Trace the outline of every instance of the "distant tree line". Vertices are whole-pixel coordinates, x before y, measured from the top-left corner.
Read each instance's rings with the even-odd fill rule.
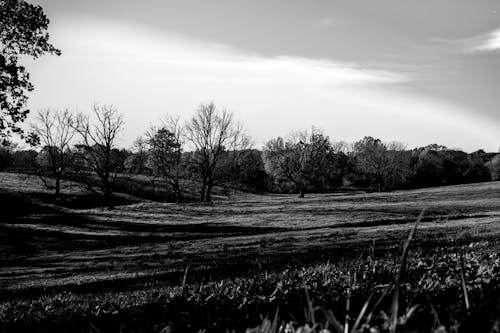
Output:
[[[273,191],[288,192],[297,191],[302,198],[306,191],[328,192],[343,188],[361,189],[371,191],[386,191],[498,180],[500,176],[500,153],[486,153],[482,149],[469,154],[461,151],[434,144],[413,149],[407,149],[402,143],[396,142],[385,143],[378,139],[367,136],[351,145],[340,142],[333,142],[320,131],[314,128],[310,131],[293,132],[285,139],[280,137],[267,141],[263,151],[263,157],[266,171],[273,181],[269,190]]]
[[[180,202],[191,200],[211,202],[214,188],[237,189],[255,192],[298,193],[302,198],[309,192],[328,192],[343,190],[385,191],[498,180],[500,176],[500,154],[479,150],[470,154],[435,144],[408,150],[402,143],[382,141],[372,137],[366,137],[352,144],[333,141],[319,129],[294,131],[285,137],[276,137],[265,143],[262,150],[252,148],[251,141],[242,124],[236,121],[230,111],[218,108],[214,103],[200,105],[189,119],[183,121],[177,116],[167,116],[136,139],[131,149],[118,148],[117,141],[125,125],[123,116],[114,106],[94,104],[91,114],[76,113],[66,109],[62,110],[48,109],[38,111],[31,127],[35,149],[21,150],[16,145],[8,143],[0,147],[0,171],[8,170],[35,173],[56,196],[61,195],[61,182],[68,180],[75,180],[85,185],[88,190],[107,199],[117,190],[133,193],[140,190],[138,184],[153,187],[163,194],[162,200]]]

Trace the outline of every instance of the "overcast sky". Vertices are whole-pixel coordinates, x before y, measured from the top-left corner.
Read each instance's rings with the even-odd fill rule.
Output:
[[[127,147],[153,123],[157,123],[165,114],[179,114],[187,119],[201,102],[213,102],[232,111],[246,126],[258,149],[270,138],[313,125],[321,128],[334,140],[354,141],[368,135],[388,141],[396,140],[406,143],[410,148],[435,143],[471,151],[481,148],[496,152],[500,146],[500,1],[474,1],[442,0],[416,1],[394,0],[390,1],[204,0],[133,1],[129,0],[38,0],[51,20],[49,28],[52,41],[63,53],[61,57],[45,56],[34,63],[26,63],[35,87],[29,103],[32,110],[48,107],[69,107],[88,112],[93,102],[112,104],[125,114],[126,126],[119,145]]]

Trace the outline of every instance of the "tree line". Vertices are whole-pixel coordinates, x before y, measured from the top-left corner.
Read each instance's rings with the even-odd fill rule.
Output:
[[[199,200],[205,202],[212,201],[212,193],[215,186],[229,183],[228,170],[235,170],[241,159],[241,153],[250,146],[250,140],[241,124],[234,119],[232,112],[218,108],[212,103],[200,105],[192,117],[182,123],[178,117],[166,117],[159,126],[153,126],[136,140],[132,149],[120,149],[117,145],[117,140],[124,127],[123,115],[113,106],[97,104],[93,105],[91,114],[75,113],[67,109],[61,110],[49,109],[37,111],[35,120],[31,126],[32,139],[30,143],[40,151],[31,150],[23,151],[16,150],[14,146],[7,144],[0,149],[0,169],[12,169],[29,170],[39,175],[45,185],[54,191],[55,196],[60,196],[62,180],[77,180],[90,190],[108,200],[116,188],[117,180],[131,174],[150,176],[153,182],[159,179],[168,192],[175,192],[175,202],[183,201],[183,187],[187,181],[198,186]]]
[[[179,116],[168,116],[137,138],[130,149],[118,148],[117,141],[125,125],[123,115],[112,105],[94,104],[90,114],[76,113],[69,110],[46,109],[38,111],[31,126],[32,142],[39,150],[21,150],[5,144],[0,150],[0,170],[28,170],[39,175],[45,185],[58,197],[64,180],[77,180],[90,190],[108,200],[117,187],[117,181],[135,175],[140,175],[161,186],[166,194],[164,200],[179,202],[194,199],[191,188],[197,188],[197,201],[211,202],[214,187],[231,188],[257,192],[298,193],[301,198],[308,192],[328,192],[351,189],[373,191],[384,191],[497,180],[500,175],[500,155],[479,150],[470,154],[435,144],[409,150],[400,142],[385,142],[368,136],[352,144],[333,141],[318,128],[290,132],[286,137],[277,137],[267,141],[261,150],[252,149],[251,140],[241,123],[235,120],[232,112],[218,107],[213,103],[201,104],[190,118],[182,121]]]
[[[287,138],[278,137],[267,142],[263,150],[263,159],[266,171],[273,181],[270,190],[281,192],[297,191],[302,198],[307,191],[331,192],[341,188],[361,189],[371,191],[385,191],[489,181],[499,179],[500,154],[494,153],[487,153],[481,150],[468,154],[462,151],[435,144],[408,150],[404,144],[397,142],[384,143],[379,139],[368,136],[352,144],[341,142],[332,142],[329,137],[317,129],[292,132]]]
[[[214,188],[218,186],[242,188],[260,192],[297,192],[301,197],[312,191],[333,191],[339,189],[361,189],[373,191],[382,191],[495,180],[499,178],[500,155],[479,150],[470,154],[435,144],[409,150],[399,142],[386,143],[376,138],[366,137],[353,144],[333,141],[318,129],[295,131],[284,137],[273,138],[266,143],[262,150],[251,149],[250,139],[241,124],[234,120],[231,112],[217,108],[213,103],[202,104],[190,119],[182,121],[177,117],[167,117],[159,126],[150,128],[144,135],[137,139],[132,149],[120,149],[115,142],[125,126],[123,116],[111,105],[94,105],[91,115],[63,110],[46,110],[38,112],[30,133],[18,126],[26,119],[29,112],[27,108],[28,93],[34,89],[28,73],[20,61],[24,55],[35,59],[43,55],[60,55],[61,51],[49,42],[48,26],[49,20],[41,7],[22,0],[0,0],[0,169],[35,170],[47,187],[54,190],[56,196],[60,195],[61,182],[69,179],[81,181],[91,191],[108,199],[116,189],[119,181],[126,175],[136,174],[157,182],[174,195],[176,203],[183,201],[188,187],[196,187],[199,201],[211,202]],[[38,150],[20,150],[9,140],[15,133]]]

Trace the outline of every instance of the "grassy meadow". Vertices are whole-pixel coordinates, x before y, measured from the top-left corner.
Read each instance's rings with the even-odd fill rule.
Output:
[[[234,191],[225,196],[220,193],[213,204],[188,203],[180,205],[151,201],[128,194],[116,194],[114,206],[99,207],[92,203],[92,197],[76,183],[67,183],[63,189],[64,196],[56,201],[35,176],[0,173],[0,198],[3,204],[0,220],[0,333],[24,330],[83,332],[180,332],[279,332],[333,332],[355,328],[362,332],[390,331],[387,325],[395,283],[401,261],[401,248],[421,211],[426,209],[409,249],[405,275],[400,280],[399,331],[447,332],[475,330],[492,332],[500,326],[499,282],[500,278],[500,182],[481,183],[386,193],[354,193],[309,194],[303,200],[294,195],[257,195]],[[368,300],[366,312],[361,311]]]

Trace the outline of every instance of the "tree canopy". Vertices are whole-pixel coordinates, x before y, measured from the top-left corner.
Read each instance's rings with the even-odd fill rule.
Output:
[[[304,197],[306,189],[312,184],[322,184],[328,181],[329,175],[328,171],[335,161],[334,149],[328,136],[313,128],[311,131],[299,131],[291,133],[287,139],[279,137],[268,141],[265,145],[263,153],[263,158],[265,162],[266,171],[274,178],[278,185],[293,184],[299,192],[300,197]]]
[[[36,59],[44,54],[53,54],[60,55],[60,51],[49,43],[49,35],[47,31],[49,21],[41,6],[31,4],[23,0],[0,0],[0,141],[4,144],[13,133],[17,133],[24,137],[23,132],[18,124],[24,121],[29,111],[26,107],[27,99],[27,93],[34,88],[25,67],[19,64],[19,56],[25,55]],[[27,139],[34,139],[33,135]]]

